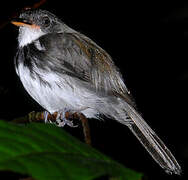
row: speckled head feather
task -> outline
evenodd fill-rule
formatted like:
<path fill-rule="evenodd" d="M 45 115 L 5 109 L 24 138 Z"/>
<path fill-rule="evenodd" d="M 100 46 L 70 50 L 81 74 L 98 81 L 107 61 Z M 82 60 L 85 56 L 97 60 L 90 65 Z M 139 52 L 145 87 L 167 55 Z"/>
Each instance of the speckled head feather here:
<path fill-rule="evenodd" d="M 37 39 L 42 36 L 49 33 L 57 33 L 69 31 L 73 31 L 73 30 L 64 24 L 61 20 L 51 13 L 45 10 L 39 10 L 41 9 L 36 10 L 29 10 L 25 11 L 20 14 L 19 18 L 24 20 L 26 23 L 25 27 L 23 22 L 22 25 L 20 25 L 18 38 L 19 46 L 22 47 L 28 44 L 29 44 Z M 27 25 L 28 22 L 31 25 Z"/>

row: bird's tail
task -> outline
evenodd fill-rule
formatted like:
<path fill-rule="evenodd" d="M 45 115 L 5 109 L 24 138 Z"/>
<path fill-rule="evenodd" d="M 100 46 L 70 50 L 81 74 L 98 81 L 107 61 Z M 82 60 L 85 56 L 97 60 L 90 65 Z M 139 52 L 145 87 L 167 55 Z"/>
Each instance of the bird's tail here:
<path fill-rule="evenodd" d="M 181 168 L 175 158 L 169 150 L 162 141 L 156 134 L 149 126 L 134 108 L 129 104 L 122 100 L 120 104 L 121 108 L 123 108 L 123 110 L 128 118 L 129 119 L 124 119 L 121 114 L 119 117 L 121 116 L 121 118 L 117 119 L 118 117 L 117 115 L 115 119 L 121 123 L 127 125 L 129 128 L 141 143 L 153 158 L 166 172 L 170 174 L 174 173 L 180 175 L 181 173 Z M 122 114 L 122 110 L 121 113 Z"/>

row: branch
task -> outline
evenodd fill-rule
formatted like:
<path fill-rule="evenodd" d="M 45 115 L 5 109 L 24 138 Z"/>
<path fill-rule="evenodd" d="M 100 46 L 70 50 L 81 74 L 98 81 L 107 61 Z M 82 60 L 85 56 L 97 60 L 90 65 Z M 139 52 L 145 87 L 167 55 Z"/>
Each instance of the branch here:
<path fill-rule="evenodd" d="M 91 145 L 91 141 L 90 130 L 88 120 L 82 113 L 78 113 L 76 112 L 74 113 L 68 112 L 65 113 L 65 118 L 68 119 L 77 119 L 81 121 L 83 130 L 84 137 L 86 144 Z M 18 123 L 22 123 L 37 122 L 44 122 L 45 118 L 45 116 L 44 112 L 34 112 L 34 111 L 30 113 L 27 116 L 19 118 L 14 119 L 10 122 Z M 52 122 L 56 122 L 56 120 L 58 113 L 56 112 L 52 114 L 48 114 L 47 120 L 50 120 Z"/>

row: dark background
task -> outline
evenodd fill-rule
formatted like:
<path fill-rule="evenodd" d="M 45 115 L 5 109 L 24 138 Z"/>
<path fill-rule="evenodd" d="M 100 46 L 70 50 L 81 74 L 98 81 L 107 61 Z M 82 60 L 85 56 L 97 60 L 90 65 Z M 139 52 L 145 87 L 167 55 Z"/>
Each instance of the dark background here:
<path fill-rule="evenodd" d="M 126 83 L 136 102 L 138 109 L 146 120 L 161 138 L 173 153 L 181 165 L 184 173 L 181 177 L 166 175 L 163 171 L 151 158 L 133 135 L 129 131 L 127 127 L 109 119 L 103 122 L 92 119 L 90 122 L 93 146 L 128 167 L 145 174 L 145 179 L 153 180 L 166 179 L 187 179 L 188 163 L 188 132 L 187 122 L 188 118 L 187 114 L 188 110 L 188 68 L 187 64 L 188 58 L 188 3 L 181 1 L 166 1 L 138 2 L 134 1 L 121 3 L 117 1 L 106 2 L 98 1 L 91 1 L 67 2 L 54 0 L 52 1 L 48 0 L 41 8 L 49 10 L 59 16 L 66 24 L 90 37 L 110 54 L 118 67 L 120 68 Z M 0 117 L 2 119 L 10 120 L 16 117 L 23 116 L 32 111 L 40 111 L 41 109 L 26 93 L 15 73 L 13 60 L 17 46 L 17 28 L 10 24 L 0 28 Z M 38 1 L 31 0 L 29 1 L 19 1 L 15 4 L 8 2 L 1 3 L 0 20 L 1 25 L 22 8 L 33 4 Z M 65 127 L 66 130 L 82 139 L 81 128 L 73 129 Z"/>

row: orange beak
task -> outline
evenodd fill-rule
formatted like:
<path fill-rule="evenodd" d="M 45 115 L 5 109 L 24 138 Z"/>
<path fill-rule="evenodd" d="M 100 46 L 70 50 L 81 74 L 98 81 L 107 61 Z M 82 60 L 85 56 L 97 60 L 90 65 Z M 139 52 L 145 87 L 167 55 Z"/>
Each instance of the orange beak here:
<path fill-rule="evenodd" d="M 27 21 L 28 20 L 20 19 L 22 18 L 18 18 L 11 20 L 11 23 L 17 26 L 23 26 L 32 28 L 36 29 L 40 29 L 40 26 L 37 25 Z"/>

